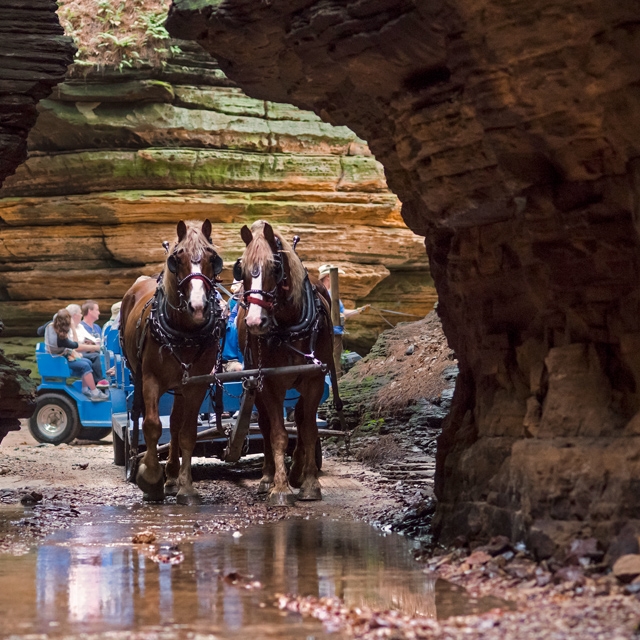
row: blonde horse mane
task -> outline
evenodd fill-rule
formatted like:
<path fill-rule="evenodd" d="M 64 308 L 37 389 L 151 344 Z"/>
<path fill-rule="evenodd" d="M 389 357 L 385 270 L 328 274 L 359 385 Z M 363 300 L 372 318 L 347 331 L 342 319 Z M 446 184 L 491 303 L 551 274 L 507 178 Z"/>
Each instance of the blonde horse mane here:
<path fill-rule="evenodd" d="M 273 250 L 264 236 L 264 229 L 265 221 L 259 219 L 250 227 L 254 238 L 246 248 L 242 261 L 244 268 L 250 270 L 246 265 L 258 265 L 263 269 L 267 267 L 273 268 L 274 257 Z M 288 241 L 284 239 L 282 235 L 274 229 L 274 236 L 280 240 L 282 247 L 282 252 L 286 257 L 290 274 L 290 294 L 293 305 L 300 308 L 303 304 L 304 280 L 306 276 L 306 269 Z"/>
<path fill-rule="evenodd" d="M 182 241 L 175 239 L 168 252 L 167 256 L 172 255 L 176 250 L 183 249 L 191 257 L 204 256 L 206 248 L 212 248 L 217 251 L 216 246 L 210 243 L 207 238 L 203 235 L 202 230 L 203 221 L 189 220 L 184 222 L 187 228 L 185 236 Z M 162 280 L 162 285 L 167 296 L 176 295 L 176 280 L 171 273 L 168 268 L 167 262 L 165 261 Z"/>

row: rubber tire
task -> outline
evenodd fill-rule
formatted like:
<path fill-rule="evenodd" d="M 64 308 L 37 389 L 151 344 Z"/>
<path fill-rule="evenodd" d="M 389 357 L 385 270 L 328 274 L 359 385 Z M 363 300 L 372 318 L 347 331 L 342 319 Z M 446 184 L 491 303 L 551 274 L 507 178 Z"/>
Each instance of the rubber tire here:
<path fill-rule="evenodd" d="M 77 437 L 81 430 L 81 425 L 76 407 L 72 400 L 65 395 L 52 393 L 44 393 L 37 397 L 35 410 L 29 421 L 29 429 L 32 435 L 38 442 L 45 443 L 49 443 L 57 445 L 71 442 Z M 38 416 L 47 406 L 52 407 L 54 406 L 60 409 L 66 420 L 66 425 L 60 432 L 52 435 L 43 430 L 38 424 Z"/>
<path fill-rule="evenodd" d="M 119 466 L 125 466 L 125 446 L 124 441 L 117 433 L 114 428 L 112 429 L 113 449 L 114 458 L 113 456 L 114 465 Z"/>
<path fill-rule="evenodd" d="M 322 447 L 320 438 L 317 438 L 315 448 L 315 460 L 318 471 L 322 469 L 323 460 L 322 453 Z"/>
<path fill-rule="evenodd" d="M 112 430 L 110 427 L 82 427 L 77 438 L 96 442 L 104 438 L 110 434 Z"/>

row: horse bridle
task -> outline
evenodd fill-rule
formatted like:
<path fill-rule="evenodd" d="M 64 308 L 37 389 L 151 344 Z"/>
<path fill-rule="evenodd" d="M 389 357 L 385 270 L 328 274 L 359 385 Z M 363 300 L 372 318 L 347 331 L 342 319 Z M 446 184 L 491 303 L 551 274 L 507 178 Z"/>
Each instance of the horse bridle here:
<path fill-rule="evenodd" d="M 273 258 L 275 285 L 271 291 L 267 291 L 263 289 L 249 289 L 242 294 L 242 302 L 239 303 L 246 309 L 249 304 L 255 304 L 268 311 L 272 312 L 277 305 L 278 288 L 288 291 L 289 287 L 286 283 L 286 275 L 284 267 L 283 248 L 280 239 L 275 237 L 277 251 L 273 253 Z M 239 281 L 243 279 L 242 259 L 240 257 L 233 266 L 233 275 L 234 279 Z M 260 267 L 255 264 L 250 274 L 253 279 L 260 275 Z M 254 297 L 257 295 L 263 296 L 261 298 Z"/>
<path fill-rule="evenodd" d="M 191 272 L 181 279 L 178 278 L 177 273 L 178 266 L 176 257 L 178 252 L 177 247 L 167 259 L 167 267 L 170 272 L 176 276 L 176 285 L 180 301 L 177 309 L 181 309 L 186 306 L 186 299 L 184 295 L 184 288 L 193 280 L 198 279 L 202 281 L 206 289 L 208 302 L 211 302 L 216 296 L 216 283 L 219 281 L 217 277 L 223 269 L 223 260 L 216 252 L 210 259 L 215 278 L 211 279 L 201 272 L 197 273 Z M 201 252 L 191 258 L 191 264 L 196 265 L 202 262 L 203 256 Z M 164 249 L 168 249 L 168 242 Z"/>

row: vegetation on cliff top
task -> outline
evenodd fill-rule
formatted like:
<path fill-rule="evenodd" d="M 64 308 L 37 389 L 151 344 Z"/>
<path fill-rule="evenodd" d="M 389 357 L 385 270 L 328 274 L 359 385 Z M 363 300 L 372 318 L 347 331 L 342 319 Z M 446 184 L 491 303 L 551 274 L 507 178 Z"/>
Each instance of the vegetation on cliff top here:
<path fill-rule="evenodd" d="M 171 0 L 58 0 L 58 12 L 62 26 L 67 34 L 73 38 L 78 50 L 75 59 L 76 68 L 90 66 L 117 68 L 121 71 L 130 68 L 148 65 L 161 65 L 170 57 L 180 52 L 179 47 L 172 43 L 164 25 Z"/>

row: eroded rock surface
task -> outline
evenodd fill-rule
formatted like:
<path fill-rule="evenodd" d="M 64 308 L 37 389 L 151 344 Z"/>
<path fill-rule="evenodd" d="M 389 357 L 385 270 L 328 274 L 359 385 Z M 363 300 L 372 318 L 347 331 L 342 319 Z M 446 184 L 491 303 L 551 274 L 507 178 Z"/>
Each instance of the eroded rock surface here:
<path fill-rule="evenodd" d="M 27 156 L 27 136 L 37 117 L 36 105 L 40 99 L 46 97 L 54 86 L 62 80 L 75 50 L 69 37 L 65 37 L 56 14 L 57 6 L 55 0 L 3 0 L 0 11 L 0 185 Z"/>
<path fill-rule="evenodd" d="M 384 165 L 388 183 L 403 202 L 402 216 L 413 231 L 425 236 L 445 332 L 461 366 L 451 415 L 440 441 L 436 486 L 440 501 L 436 521 L 442 541 L 462 534 L 472 541 L 499 534 L 527 541 L 541 557 L 555 552 L 557 543 L 577 534 L 595 536 L 605 546 L 622 525 L 640 511 L 637 482 L 640 453 L 640 312 L 638 246 L 639 148 L 640 11 L 636 3 L 523 2 L 456 0 L 450 3 L 391 0 L 305 0 L 226 0 L 175 0 L 167 27 L 174 35 L 194 39 L 217 58 L 226 74 L 254 98 L 288 102 L 314 111 L 333 124 L 351 126 Z"/>
<path fill-rule="evenodd" d="M 64 36 L 56 14 L 57 5 L 54 0 L 4 0 L 0 6 L 0 185 L 27 156 L 27 136 L 37 117 L 36 105 L 40 99 L 48 95 L 53 87 L 62 80 L 75 51 L 70 38 Z M 19 429 L 19 419 L 30 416 L 33 411 L 35 387 L 28 377 L 28 371 L 22 369 L 5 357 L 0 349 L 0 443 L 9 431 Z M 0 300 L 3 291 L 0 284 Z M 0 319 L 0 333 L 3 327 Z"/>
<path fill-rule="evenodd" d="M 30 158 L 0 189 L 0 219 L 5 225 L 0 243 L 0 309 L 10 335 L 32 330 L 69 302 L 96 298 L 105 309 L 123 295 L 139 275 L 157 273 L 164 258 L 163 240 L 172 238 L 179 218 L 209 218 L 214 225 L 214 239 L 228 265 L 222 279 L 231 284 L 230 267 L 244 248 L 238 228 L 258 216 L 269 219 L 288 237 L 300 235 L 299 253 L 311 271 L 327 261 L 336 263 L 346 272 L 341 282 L 342 299 L 348 307 L 369 303 L 377 307 L 422 316 L 432 307 L 436 297 L 421 239 L 410 232 L 401 218 L 399 199 L 387 188 L 383 170 L 364 142 L 349 129 L 324 123 L 316 114 L 287 105 L 248 97 L 223 74 L 216 62 L 192 42 L 175 43 L 172 47 L 180 52 L 161 65 L 122 70 L 73 67 L 51 96 L 39 103 L 39 120 L 29 136 Z M 368 348 L 387 323 L 372 310 L 349 321 L 349 346 Z M 386 315 L 393 324 L 401 316 Z"/>

